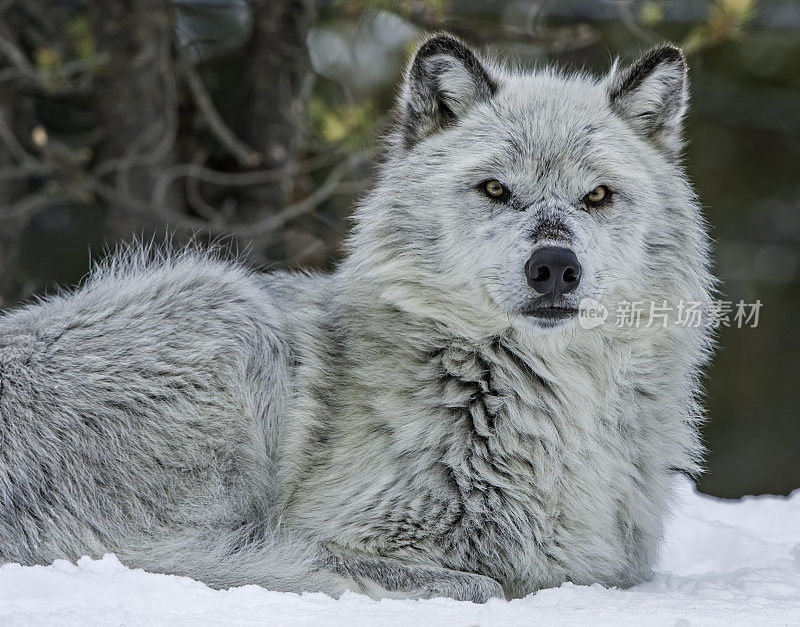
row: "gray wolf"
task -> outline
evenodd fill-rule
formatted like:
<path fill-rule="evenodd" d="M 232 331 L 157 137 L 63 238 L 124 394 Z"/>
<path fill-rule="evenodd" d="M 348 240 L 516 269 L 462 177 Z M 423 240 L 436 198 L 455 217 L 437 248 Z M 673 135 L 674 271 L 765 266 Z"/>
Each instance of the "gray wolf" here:
<path fill-rule="evenodd" d="M 704 220 L 679 162 L 681 125 L 687 102 L 687 69 L 679 49 L 663 45 L 600 78 L 550 69 L 515 71 L 483 58 L 453 36 L 438 34 L 421 43 L 406 72 L 397 107 L 397 121 L 374 187 L 359 204 L 346 258 L 333 274 L 259 273 L 195 248 L 172 254 L 137 246 L 99 266 L 78 289 L 39 300 L 0 317 L 0 561 L 34 564 L 113 552 L 131 566 L 194 577 L 216 587 L 255 584 L 282 591 L 363 592 L 377 598 L 446 596 L 480 602 L 492 597 L 519 597 L 562 582 L 627 586 L 646 580 L 655 561 L 676 472 L 695 473 L 701 468 L 699 378 L 712 342 L 706 327 L 604 324 L 587 331 L 575 322 L 580 301 L 708 301 L 713 285 Z"/>

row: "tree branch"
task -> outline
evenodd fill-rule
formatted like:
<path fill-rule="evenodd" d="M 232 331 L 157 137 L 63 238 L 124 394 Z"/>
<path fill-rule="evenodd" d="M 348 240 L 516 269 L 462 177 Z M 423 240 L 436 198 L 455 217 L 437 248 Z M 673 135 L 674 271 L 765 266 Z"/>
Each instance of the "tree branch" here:
<path fill-rule="evenodd" d="M 241 167 L 253 167 L 261 164 L 262 158 L 259 153 L 236 136 L 225 123 L 218 112 L 199 74 L 193 65 L 184 55 L 181 61 L 180 67 L 185 78 L 191 94 L 209 129 L 214 136 L 237 160 Z"/>

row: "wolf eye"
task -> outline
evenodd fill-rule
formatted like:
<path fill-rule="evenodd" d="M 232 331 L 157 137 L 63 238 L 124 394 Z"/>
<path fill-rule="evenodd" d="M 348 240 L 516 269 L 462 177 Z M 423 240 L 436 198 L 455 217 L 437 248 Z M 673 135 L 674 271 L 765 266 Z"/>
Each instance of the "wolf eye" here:
<path fill-rule="evenodd" d="M 481 184 L 482 191 L 491 199 L 502 202 L 506 202 L 510 196 L 510 192 L 500 182 L 495 179 L 491 179 Z"/>
<path fill-rule="evenodd" d="M 601 206 L 609 201 L 611 193 L 609 189 L 606 185 L 599 185 L 593 189 L 585 196 L 583 200 L 586 205 L 592 207 Z"/>

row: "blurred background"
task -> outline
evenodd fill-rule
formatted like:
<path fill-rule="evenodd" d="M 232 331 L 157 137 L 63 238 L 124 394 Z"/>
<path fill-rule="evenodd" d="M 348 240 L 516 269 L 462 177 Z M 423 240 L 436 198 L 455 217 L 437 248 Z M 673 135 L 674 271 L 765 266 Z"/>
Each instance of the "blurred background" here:
<path fill-rule="evenodd" d="M 338 261 L 354 199 L 368 187 L 404 61 L 421 33 L 446 28 L 483 50 L 526 66 L 552 63 L 603 72 L 615 56 L 631 59 L 653 43 L 669 40 L 683 45 L 691 64 L 692 106 L 688 118 L 687 167 L 710 220 L 724 299 L 763 302 L 758 328 L 723 328 L 719 350 L 706 379 L 709 414 L 705 437 L 710 452 L 701 490 L 724 498 L 756 493 L 787 493 L 800 485 L 800 327 L 793 318 L 800 301 L 800 3 L 795 0 L 547 0 L 492 1 L 292 0 L 0 0 L 0 309 L 8 309 L 59 284 L 77 284 L 94 261 L 131 237 L 220 240 L 262 268 L 302 267 L 329 269 Z"/>

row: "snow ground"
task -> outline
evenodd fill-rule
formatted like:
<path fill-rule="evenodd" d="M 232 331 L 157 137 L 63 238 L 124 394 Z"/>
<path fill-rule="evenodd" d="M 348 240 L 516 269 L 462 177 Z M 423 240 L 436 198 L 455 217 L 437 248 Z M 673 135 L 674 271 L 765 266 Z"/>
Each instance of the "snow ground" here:
<path fill-rule="evenodd" d="M 378 602 L 351 593 L 338 600 L 319 594 L 282 594 L 250 585 L 219 592 L 189 578 L 152 574 L 126 568 L 111 554 L 100 560 L 81 559 L 77 565 L 60 560 L 48 567 L 0 566 L 0 625 L 298 625 L 344 625 L 348 627 L 410 625 L 665 625 L 681 627 L 692 625 L 800 625 L 800 489 L 787 498 L 760 496 L 729 502 L 698 494 L 686 479 L 678 487 L 680 502 L 669 525 L 665 549 L 658 576 L 653 581 L 627 590 L 566 584 L 512 602 L 493 600 L 483 605 L 440 599 L 421 601 L 386 600 Z"/>

